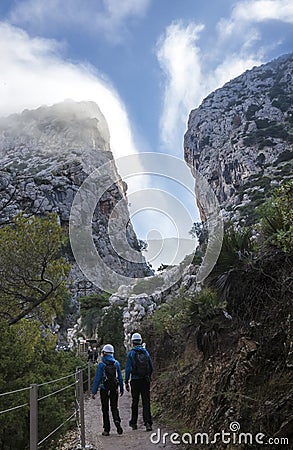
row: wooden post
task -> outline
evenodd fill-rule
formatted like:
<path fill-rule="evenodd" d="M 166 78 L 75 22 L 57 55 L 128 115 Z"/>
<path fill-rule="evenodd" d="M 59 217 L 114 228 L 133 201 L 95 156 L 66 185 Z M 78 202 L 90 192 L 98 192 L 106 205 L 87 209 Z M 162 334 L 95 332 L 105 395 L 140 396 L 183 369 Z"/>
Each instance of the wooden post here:
<path fill-rule="evenodd" d="M 78 381 L 79 389 L 78 387 L 79 395 L 78 399 L 79 403 L 79 414 L 81 433 L 81 444 L 82 448 L 85 448 L 85 423 L 84 406 L 84 402 L 83 381 L 83 374 L 82 370 L 79 370 L 78 375 Z"/>
<path fill-rule="evenodd" d="M 30 450 L 37 450 L 38 444 L 38 386 L 37 384 L 33 384 L 31 385 L 30 394 Z"/>
<path fill-rule="evenodd" d="M 91 364 L 89 360 L 88 365 L 88 394 L 90 397 L 91 391 Z"/>

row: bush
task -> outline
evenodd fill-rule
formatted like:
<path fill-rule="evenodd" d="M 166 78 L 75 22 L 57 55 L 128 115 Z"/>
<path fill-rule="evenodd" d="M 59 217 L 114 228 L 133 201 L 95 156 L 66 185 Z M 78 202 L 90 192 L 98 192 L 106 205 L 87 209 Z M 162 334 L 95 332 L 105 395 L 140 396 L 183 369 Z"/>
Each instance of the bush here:
<path fill-rule="evenodd" d="M 206 288 L 201 291 L 196 293 L 190 300 L 188 307 L 188 314 L 191 320 L 197 321 L 200 320 L 204 320 L 208 317 L 211 316 L 221 309 L 224 309 L 226 305 L 226 302 L 220 299 L 215 291 L 208 288 Z"/>
<path fill-rule="evenodd" d="M 282 250 L 283 252 L 291 254 L 293 253 L 293 180 L 289 180 L 274 192 L 272 198 L 267 201 L 263 207 L 259 208 L 259 213 L 261 216 L 261 232 L 265 240 L 266 244 L 272 245 Z"/>

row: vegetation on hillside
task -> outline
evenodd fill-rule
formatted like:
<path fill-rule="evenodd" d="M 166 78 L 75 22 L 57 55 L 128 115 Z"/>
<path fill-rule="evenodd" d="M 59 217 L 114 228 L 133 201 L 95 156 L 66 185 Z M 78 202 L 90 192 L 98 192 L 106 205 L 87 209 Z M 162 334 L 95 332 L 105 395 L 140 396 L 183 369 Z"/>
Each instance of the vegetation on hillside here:
<path fill-rule="evenodd" d="M 123 364 L 125 358 L 124 335 L 123 322 L 122 320 L 123 308 L 117 305 L 109 306 L 109 300 L 110 294 L 106 293 L 93 293 L 86 296 L 82 296 L 78 298 L 80 305 L 81 329 L 87 337 L 97 339 L 97 345 L 100 347 L 110 342 L 115 348 L 115 357 Z"/>
<path fill-rule="evenodd" d="M 5 393 L 29 387 L 33 383 L 40 384 L 72 374 L 71 383 L 74 382 L 75 369 L 83 363 L 70 352 L 55 352 L 56 338 L 51 329 L 52 320 L 63 307 L 63 302 L 67 300 L 68 294 L 65 283 L 70 267 L 61 255 L 61 251 L 66 242 L 65 235 L 57 220 L 57 216 L 53 214 L 42 217 L 29 217 L 22 215 L 17 216 L 12 223 L 3 225 L 0 229 L 0 291 L 1 295 L 0 314 L 0 332 L 1 336 L 0 357 L 0 392 Z M 19 409 L 12 410 L 0 415 L 0 448 L 4 450 L 18 449 L 25 450 L 29 448 L 29 390 L 21 390 L 20 392 L 0 397 L 0 410 L 4 411 L 19 405 L 26 405 Z M 74 407 L 74 388 L 60 395 L 50 396 L 39 403 L 39 440 L 46 436 L 72 414 Z M 69 384 L 69 379 L 56 384 L 40 386 L 38 395 L 42 397 Z M 43 448 L 50 448 L 50 439 L 44 444 Z"/>
<path fill-rule="evenodd" d="M 203 432 L 229 429 L 229 423 L 233 421 L 241 422 L 241 430 L 253 433 L 261 431 L 268 436 L 289 436 L 292 431 L 290 424 L 290 404 L 293 394 L 289 380 L 292 367 L 292 346 L 293 234 L 292 224 L 293 180 L 283 184 L 258 212 L 260 221 L 258 226 L 254 225 L 253 229 L 228 227 L 225 233 L 222 249 L 217 264 L 199 292 L 191 294 L 187 291 L 181 291 L 143 323 L 142 328 L 148 347 L 154 358 L 156 370 L 156 379 L 153 398 L 155 411 L 175 420 L 190 431 Z"/>

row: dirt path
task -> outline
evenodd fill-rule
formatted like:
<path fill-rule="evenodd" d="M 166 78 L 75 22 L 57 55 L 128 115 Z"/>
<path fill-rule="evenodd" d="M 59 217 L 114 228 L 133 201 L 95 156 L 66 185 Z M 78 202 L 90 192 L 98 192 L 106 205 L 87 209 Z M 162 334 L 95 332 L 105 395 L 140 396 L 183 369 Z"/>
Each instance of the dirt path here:
<path fill-rule="evenodd" d="M 97 395 L 95 400 L 91 399 L 86 399 L 85 404 L 86 441 L 86 444 L 93 446 L 94 450 L 145 450 L 168 449 L 172 450 L 176 448 L 178 450 L 180 446 L 171 444 L 167 437 L 165 444 L 162 439 L 157 439 L 158 434 L 152 438 L 161 442 L 155 443 L 151 443 L 151 435 L 158 432 L 159 427 L 161 431 L 161 435 L 166 432 L 172 433 L 173 431 L 167 430 L 155 423 L 153 425 L 153 432 L 146 432 L 143 424 L 142 417 L 141 404 L 140 406 L 138 426 L 138 430 L 133 430 L 129 427 L 129 423 L 131 403 L 131 393 L 125 392 L 123 396 L 119 398 L 119 409 L 123 431 L 123 435 L 118 435 L 112 419 L 111 422 L 111 429 L 110 436 L 101 436 L 102 431 L 103 433 L 101 408 L 99 395 Z"/>

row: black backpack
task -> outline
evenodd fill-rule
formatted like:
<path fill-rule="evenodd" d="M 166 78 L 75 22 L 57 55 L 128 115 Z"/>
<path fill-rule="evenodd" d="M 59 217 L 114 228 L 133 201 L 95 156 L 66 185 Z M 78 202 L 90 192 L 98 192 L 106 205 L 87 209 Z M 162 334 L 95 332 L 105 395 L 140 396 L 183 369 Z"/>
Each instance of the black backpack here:
<path fill-rule="evenodd" d="M 103 384 L 106 389 L 112 390 L 116 390 L 118 386 L 119 382 L 117 378 L 117 372 L 116 368 L 115 361 L 107 361 L 103 364 L 105 364 L 104 373 Z"/>
<path fill-rule="evenodd" d="M 133 374 L 141 378 L 143 378 L 149 376 L 150 372 L 150 367 L 149 358 L 145 351 L 141 350 L 135 350 L 134 357 L 134 363 Z"/>

